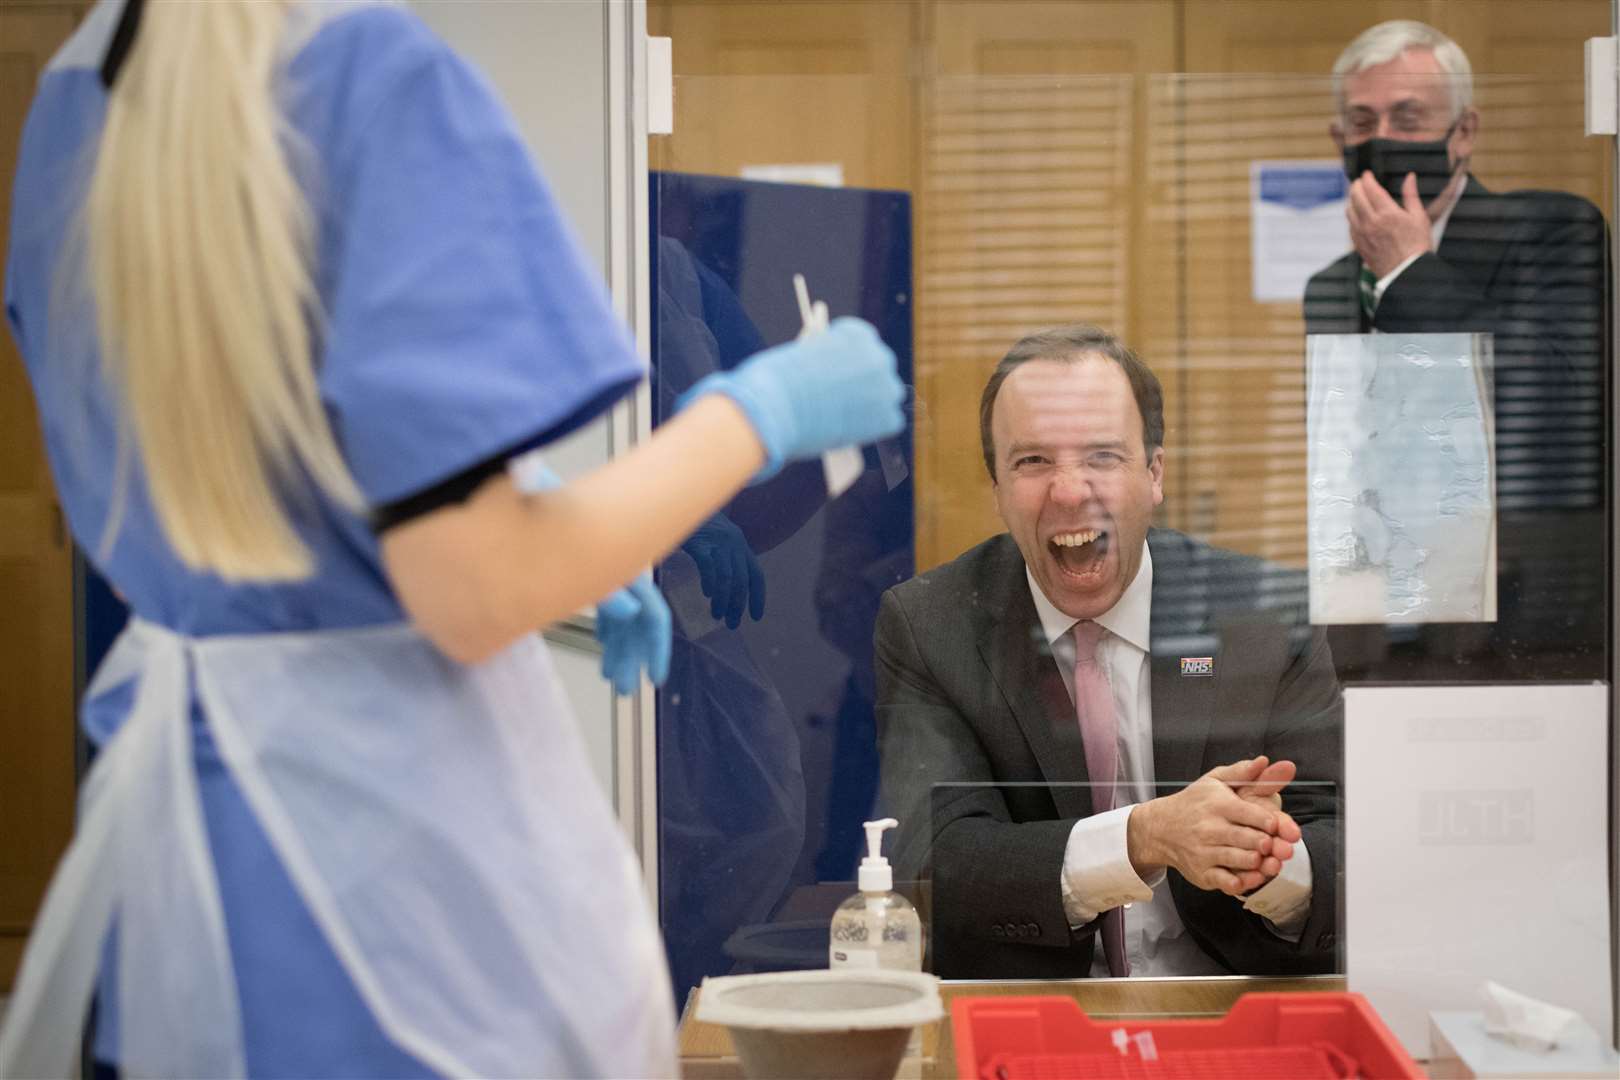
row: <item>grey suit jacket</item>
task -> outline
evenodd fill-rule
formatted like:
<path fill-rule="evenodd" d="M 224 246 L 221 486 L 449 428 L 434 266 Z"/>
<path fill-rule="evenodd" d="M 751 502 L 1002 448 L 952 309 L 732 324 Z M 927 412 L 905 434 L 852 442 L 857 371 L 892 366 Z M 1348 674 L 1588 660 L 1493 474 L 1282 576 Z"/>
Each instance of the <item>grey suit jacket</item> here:
<path fill-rule="evenodd" d="M 882 806 L 902 822 L 893 849 L 898 875 L 931 882 L 931 969 L 943 977 L 1084 977 L 1090 970 L 1096 923 L 1072 931 L 1062 907 L 1060 875 L 1068 834 L 1091 808 L 1083 747 L 1073 708 L 1045 641 L 1017 547 L 1005 533 L 884 594 L 876 630 Z M 1334 781 L 1333 791 L 1290 789 L 1284 804 L 1304 830 L 1314 876 L 1311 910 L 1299 944 L 1281 940 L 1234 898 L 1197 889 L 1171 870 L 1172 895 L 1189 932 L 1205 951 L 1236 973 L 1295 974 L 1336 971 L 1342 703 L 1326 642 L 1303 622 L 1302 576 L 1207 546 L 1165 529 L 1148 534 L 1153 560 L 1151 692 L 1155 769 L 1161 792 L 1176 789 L 1217 766 L 1263 753 L 1299 764 L 1299 781 Z M 1183 677 L 1179 659 L 1213 656 L 1213 677 Z"/>

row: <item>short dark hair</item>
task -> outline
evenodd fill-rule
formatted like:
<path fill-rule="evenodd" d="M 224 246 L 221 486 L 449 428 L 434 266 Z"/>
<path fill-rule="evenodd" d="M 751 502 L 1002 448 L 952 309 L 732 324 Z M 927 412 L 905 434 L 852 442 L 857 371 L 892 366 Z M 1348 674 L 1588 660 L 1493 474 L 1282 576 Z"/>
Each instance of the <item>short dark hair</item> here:
<path fill-rule="evenodd" d="M 985 464 L 994 485 L 996 481 L 995 454 L 992 432 L 992 413 L 1001 386 L 1016 367 L 1033 360 L 1077 361 L 1089 356 L 1101 356 L 1113 361 L 1123 370 L 1129 382 L 1142 421 L 1145 452 L 1150 459 L 1154 450 L 1164 446 L 1163 389 L 1156 376 L 1136 354 L 1115 336 L 1095 326 L 1087 324 L 1071 324 L 1037 331 L 1019 340 L 999 362 L 989 379 L 982 395 L 979 414 L 981 441 Z"/>

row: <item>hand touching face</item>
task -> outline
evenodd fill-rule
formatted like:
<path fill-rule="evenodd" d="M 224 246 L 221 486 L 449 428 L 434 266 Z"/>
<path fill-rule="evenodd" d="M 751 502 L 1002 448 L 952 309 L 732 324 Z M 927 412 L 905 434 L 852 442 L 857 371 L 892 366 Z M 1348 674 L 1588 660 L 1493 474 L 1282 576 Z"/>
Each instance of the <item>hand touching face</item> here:
<path fill-rule="evenodd" d="M 1411 257 L 1433 250 L 1433 235 L 1429 216 L 1418 196 L 1416 178 L 1408 173 L 1403 183 L 1401 203 L 1397 204 L 1369 171 L 1350 183 L 1347 210 L 1351 239 L 1364 264 L 1378 278 L 1384 277 Z"/>
<path fill-rule="evenodd" d="M 1330 127 L 1330 134 L 1343 155 L 1352 180 L 1346 209 L 1353 244 L 1367 267 L 1381 279 L 1408 258 L 1432 249 L 1432 223 L 1452 202 L 1466 180 L 1466 169 L 1478 133 L 1479 115 L 1472 107 L 1455 108 L 1451 81 L 1430 49 L 1411 48 L 1390 60 L 1344 76 L 1339 116 Z M 1408 167 L 1422 172 L 1422 185 Z"/>

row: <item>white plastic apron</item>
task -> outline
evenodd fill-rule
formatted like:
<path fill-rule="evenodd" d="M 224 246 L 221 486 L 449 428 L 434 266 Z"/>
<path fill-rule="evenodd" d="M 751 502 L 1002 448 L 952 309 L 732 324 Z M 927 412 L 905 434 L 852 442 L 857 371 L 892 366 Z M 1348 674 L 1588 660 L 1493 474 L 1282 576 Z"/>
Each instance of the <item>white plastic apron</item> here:
<path fill-rule="evenodd" d="M 671 993 L 656 933 L 631 855 L 596 784 L 542 644 L 532 637 L 478 668 L 455 665 L 406 627 L 189 639 L 135 619 L 98 672 L 91 694 L 139 677 L 134 710 L 97 759 L 82 800 L 79 830 L 52 883 L 28 947 L 0 1041 L 0 1077 L 66 1077 L 75 1070 L 82 1024 L 111 920 L 119 922 L 120 1067 L 129 1075 L 236 1077 L 245 1072 L 237 993 L 193 767 L 188 670 L 221 756 L 321 930 L 385 1033 L 430 1068 L 457 1076 L 651 1076 L 675 1074 Z"/>

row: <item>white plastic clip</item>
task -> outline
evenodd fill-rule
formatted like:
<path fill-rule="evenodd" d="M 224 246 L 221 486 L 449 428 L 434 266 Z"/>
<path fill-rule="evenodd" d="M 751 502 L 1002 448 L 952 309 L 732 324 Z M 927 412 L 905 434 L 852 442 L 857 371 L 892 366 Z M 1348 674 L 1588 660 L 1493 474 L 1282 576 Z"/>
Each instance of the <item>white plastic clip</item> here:
<path fill-rule="evenodd" d="M 1615 37 L 1587 38 L 1585 45 L 1585 135 L 1613 135 L 1620 131 L 1620 84 L 1617 80 L 1617 74 L 1620 70 L 1620 50 Z"/>
<path fill-rule="evenodd" d="M 673 133 L 674 103 L 672 39 L 667 37 L 650 37 L 646 38 L 647 118 L 648 135 L 668 135 Z"/>

